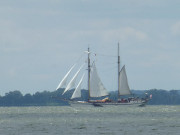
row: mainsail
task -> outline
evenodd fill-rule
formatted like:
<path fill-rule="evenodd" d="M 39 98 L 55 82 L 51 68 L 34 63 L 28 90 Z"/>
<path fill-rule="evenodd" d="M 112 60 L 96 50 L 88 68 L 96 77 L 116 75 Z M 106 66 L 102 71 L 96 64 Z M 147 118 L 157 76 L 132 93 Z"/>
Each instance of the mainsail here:
<path fill-rule="evenodd" d="M 101 81 L 97 73 L 97 72 L 96 68 L 95 63 L 93 63 L 91 71 L 90 80 L 90 97 L 98 97 L 107 96 L 108 94 L 107 90 L 106 90 Z"/>
<path fill-rule="evenodd" d="M 131 93 L 128 83 L 127 77 L 125 69 L 125 66 L 123 66 L 120 72 L 119 79 L 119 86 L 120 84 L 119 91 L 119 95 L 130 95 Z"/>
<path fill-rule="evenodd" d="M 72 99 L 76 98 L 81 97 L 81 87 L 82 81 L 84 77 L 84 73 L 82 77 L 80 80 L 80 81 L 77 86 L 76 89 L 75 89 L 73 94 L 71 98 Z"/>
<path fill-rule="evenodd" d="M 56 89 L 56 90 L 60 88 L 61 88 L 66 85 L 68 77 L 72 70 L 75 66 L 75 63 L 64 77 L 60 83 L 59 84 L 57 88 Z"/>
<path fill-rule="evenodd" d="M 81 69 L 84 65 L 84 63 L 76 73 L 74 76 L 68 84 L 66 88 L 63 93 L 63 94 L 74 87 L 75 87 L 75 85 L 76 79 Z"/>

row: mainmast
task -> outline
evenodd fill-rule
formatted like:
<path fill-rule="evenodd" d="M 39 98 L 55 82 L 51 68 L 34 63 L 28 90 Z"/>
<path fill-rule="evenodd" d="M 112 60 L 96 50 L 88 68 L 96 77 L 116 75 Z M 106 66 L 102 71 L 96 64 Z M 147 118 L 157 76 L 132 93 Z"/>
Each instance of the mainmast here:
<path fill-rule="evenodd" d="M 118 44 L 118 100 L 120 96 L 120 91 L 119 93 L 120 87 L 120 61 L 119 48 L 119 41 Z"/>
<path fill-rule="evenodd" d="M 90 99 L 90 50 L 88 46 L 88 102 Z"/>

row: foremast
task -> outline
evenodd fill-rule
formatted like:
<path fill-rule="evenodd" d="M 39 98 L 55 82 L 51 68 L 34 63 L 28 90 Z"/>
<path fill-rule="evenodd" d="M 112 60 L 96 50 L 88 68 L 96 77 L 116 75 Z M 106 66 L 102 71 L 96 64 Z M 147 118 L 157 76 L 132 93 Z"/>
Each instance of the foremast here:
<path fill-rule="evenodd" d="M 88 46 L 88 102 L 90 99 L 90 50 Z"/>

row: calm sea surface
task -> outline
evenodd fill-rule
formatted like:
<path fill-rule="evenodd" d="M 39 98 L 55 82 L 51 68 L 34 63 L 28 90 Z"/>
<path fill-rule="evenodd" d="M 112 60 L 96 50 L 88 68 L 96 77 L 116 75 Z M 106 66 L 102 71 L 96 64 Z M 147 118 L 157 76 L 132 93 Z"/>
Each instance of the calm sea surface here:
<path fill-rule="evenodd" d="M 60 106 L 56 107 L 0 107 L 0 135 L 180 135 L 180 106 L 148 106 L 144 107 L 130 106 L 117 106 L 95 107 L 91 106 L 67 107 L 63 107 Z"/>

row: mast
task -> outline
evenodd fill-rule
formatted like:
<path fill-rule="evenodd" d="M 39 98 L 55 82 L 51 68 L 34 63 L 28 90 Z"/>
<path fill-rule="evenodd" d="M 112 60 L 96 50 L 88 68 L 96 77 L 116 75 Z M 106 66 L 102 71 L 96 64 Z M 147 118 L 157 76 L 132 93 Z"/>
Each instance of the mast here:
<path fill-rule="evenodd" d="M 119 41 L 118 44 L 118 100 L 120 96 L 120 94 L 119 90 L 120 88 L 120 61 L 119 48 Z"/>
<path fill-rule="evenodd" d="M 90 50 L 88 46 L 88 102 L 90 99 Z"/>

